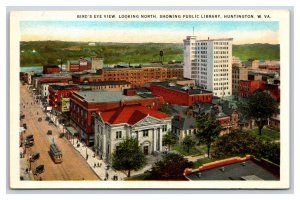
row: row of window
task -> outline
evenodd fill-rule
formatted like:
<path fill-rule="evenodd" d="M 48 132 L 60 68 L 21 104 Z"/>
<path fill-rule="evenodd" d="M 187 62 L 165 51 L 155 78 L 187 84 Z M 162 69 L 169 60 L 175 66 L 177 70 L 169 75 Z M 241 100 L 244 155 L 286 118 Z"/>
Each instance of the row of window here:
<path fill-rule="evenodd" d="M 230 57 L 228 56 L 214 56 L 215 59 L 222 59 L 225 58 L 223 59 Z"/>
<path fill-rule="evenodd" d="M 228 47 L 226 46 L 215 46 L 214 49 L 228 49 Z"/>
<path fill-rule="evenodd" d="M 214 60 L 214 63 L 228 63 L 228 60 Z"/>
<path fill-rule="evenodd" d="M 214 42 L 214 45 L 228 45 L 228 42 Z"/>
<path fill-rule="evenodd" d="M 228 89 L 228 87 L 214 87 L 214 90 L 224 90 Z"/>
<path fill-rule="evenodd" d="M 214 69 L 214 72 L 228 72 L 228 69 Z M 228 74 L 227 73 L 227 75 L 228 75 Z"/>
<path fill-rule="evenodd" d="M 214 68 L 223 67 L 228 67 L 228 64 L 214 64 Z"/>
<path fill-rule="evenodd" d="M 219 94 L 221 96 L 227 94 L 224 92 L 220 92 Z M 215 97 L 216 95 L 217 97 L 218 93 L 214 93 Z M 228 92 L 228 96 L 229 95 L 232 93 Z"/>
<path fill-rule="evenodd" d="M 228 51 L 214 51 L 214 54 L 228 54 Z"/>

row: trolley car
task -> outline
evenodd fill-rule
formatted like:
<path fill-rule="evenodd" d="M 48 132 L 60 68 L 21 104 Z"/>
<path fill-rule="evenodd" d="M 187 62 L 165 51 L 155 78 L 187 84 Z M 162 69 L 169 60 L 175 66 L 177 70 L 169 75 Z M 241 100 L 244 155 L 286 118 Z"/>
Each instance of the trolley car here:
<path fill-rule="evenodd" d="M 55 143 L 54 143 L 50 145 L 50 149 L 49 153 L 51 157 L 55 163 L 61 163 L 63 161 L 62 158 L 62 153 L 58 147 Z"/>

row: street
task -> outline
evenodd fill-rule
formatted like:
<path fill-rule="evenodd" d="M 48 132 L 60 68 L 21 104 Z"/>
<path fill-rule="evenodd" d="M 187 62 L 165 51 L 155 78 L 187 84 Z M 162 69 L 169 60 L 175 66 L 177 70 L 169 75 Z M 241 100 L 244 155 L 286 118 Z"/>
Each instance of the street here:
<path fill-rule="evenodd" d="M 25 118 L 20 120 L 20 127 L 26 122 L 27 129 L 23 134 L 23 148 L 19 148 L 25 150 L 25 157 L 22 162 L 20 160 L 21 168 L 24 168 L 24 159 L 27 164 L 26 169 L 31 170 L 33 175 L 34 180 L 99 180 L 99 177 L 94 172 L 83 157 L 75 150 L 70 142 L 64 137 L 60 139 L 59 135 L 62 131 L 54 125 L 45 120 L 46 116 L 42 109 L 41 105 L 35 102 L 32 95 L 25 85 L 20 84 L 20 110 L 25 116 Z M 49 154 L 49 146 L 54 141 L 62 152 L 62 156 L 63 162 L 58 164 L 54 163 Z M 29 134 L 34 134 L 34 146 L 24 149 L 24 140 Z M 29 162 L 29 156 L 35 152 L 40 153 L 40 157 L 33 162 Z M 40 174 L 34 174 L 36 167 L 40 165 L 44 165 L 45 170 Z M 52 135 L 47 135 L 47 130 L 52 130 Z M 42 120 L 38 122 L 38 118 L 42 118 Z M 21 149 L 21 153 L 23 153 Z"/>

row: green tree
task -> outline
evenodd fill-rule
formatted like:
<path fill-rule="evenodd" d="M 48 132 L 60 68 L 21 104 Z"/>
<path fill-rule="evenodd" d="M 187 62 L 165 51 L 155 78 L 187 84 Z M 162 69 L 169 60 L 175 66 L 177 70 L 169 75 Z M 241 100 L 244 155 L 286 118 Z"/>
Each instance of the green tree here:
<path fill-rule="evenodd" d="M 173 114 L 172 113 L 171 109 L 170 108 L 167 104 L 163 104 L 159 109 L 159 111 L 160 111 L 169 115 Z"/>
<path fill-rule="evenodd" d="M 219 137 L 215 143 L 214 150 L 212 157 L 215 159 L 221 159 L 233 157 L 238 156 L 242 157 L 248 154 L 254 156 L 258 158 L 263 158 L 273 162 L 280 165 L 280 147 L 279 143 L 275 143 L 270 141 L 265 141 L 258 137 L 253 135 L 246 132 L 238 131 L 233 132 Z"/>
<path fill-rule="evenodd" d="M 210 151 L 211 145 L 216 139 L 219 135 L 221 130 L 221 127 L 218 121 L 213 117 L 206 115 L 204 115 L 197 119 L 197 128 L 196 137 L 199 139 L 199 143 L 205 144 L 207 147 L 207 152 L 208 158 L 210 155 Z"/>
<path fill-rule="evenodd" d="M 176 134 L 171 132 L 172 131 L 168 131 L 163 137 L 163 143 L 164 145 L 168 145 L 168 149 L 171 150 L 170 146 L 171 148 L 171 145 L 177 144 L 176 143 L 178 140 L 178 138 Z"/>
<path fill-rule="evenodd" d="M 274 114 L 278 113 L 278 106 L 275 100 L 271 95 L 266 92 L 262 90 L 258 90 L 252 94 L 248 99 L 244 110 L 245 115 L 252 119 L 254 119 L 255 122 L 258 127 L 259 133 L 259 135 L 262 135 L 262 129 L 267 123 L 268 118 L 272 117 Z"/>
<path fill-rule="evenodd" d="M 189 153 L 190 148 L 194 146 L 196 143 L 193 138 L 189 135 L 185 137 L 182 142 L 182 145 L 186 147 L 187 149 L 187 153 Z"/>
<path fill-rule="evenodd" d="M 148 179 L 155 180 L 184 180 L 183 172 L 185 168 L 191 168 L 193 164 L 194 163 L 190 162 L 185 158 L 183 156 L 176 153 L 167 153 L 169 154 L 164 155 L 162 160 L 155 163 L 150 172 Z"/>
<path fill-rule="evenodd" d="M 133 138 L 128 138 L 130 139 L 126 139 L 122 142 L 121 142 L 116 151 L 114 151 L 112 158 L 112 165 L 114 169 L 119 170 L 128 170 L 128 172 L 127 176 L 130 177 L 131 173 L 132 170 L 136 170 L 140 169 L 145 165 L 146 161 L 145 156 L 142 151 L 138 144 L 137 140 Z"/>

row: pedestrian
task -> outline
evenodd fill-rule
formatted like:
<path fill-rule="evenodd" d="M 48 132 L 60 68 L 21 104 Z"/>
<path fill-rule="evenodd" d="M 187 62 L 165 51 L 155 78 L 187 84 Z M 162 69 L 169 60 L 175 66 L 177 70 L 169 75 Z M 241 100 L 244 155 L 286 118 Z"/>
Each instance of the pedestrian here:
<path fill-rule="evenodd" d="M 109 177 L 109 175 L 107 171 L 106 172 L 106 179 L 110 178 Z"/>
<path fill-rule="evenodd" d="M 40 177 L 40 181 L 42 181 L 42 177 Z"/>
<path fill-rule="evenodd" d="M 100 168 L 102 165 L 102 163 L 100 163 Z"/>
<path fill-rule="evenodd" d="M 99 162 L 97 163 L 97 167 L 100 167 Z"/>
<path fill-rule="evenodd" d="M 37 116 L 39 114 L 37 111 Z"/>
<path fill-rule="evenodd" d="M 96 167 L 96 163 L 94 163 L 94 169 Z"/>

